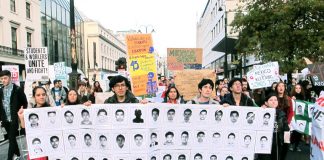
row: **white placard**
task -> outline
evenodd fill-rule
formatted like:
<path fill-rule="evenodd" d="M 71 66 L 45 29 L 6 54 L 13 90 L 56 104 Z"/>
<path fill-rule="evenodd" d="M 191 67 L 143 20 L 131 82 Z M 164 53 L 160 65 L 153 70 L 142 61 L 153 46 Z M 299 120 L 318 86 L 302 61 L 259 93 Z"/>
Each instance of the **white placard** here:
<path fill-rule="evenodd" d="M 252 70 L 250 70 L 247 74 L 247 78 L 250 88 L 253 89 L 261 88 L 265 87 L 269 87 L 271 86 L 273 82 L 279 82 L 279 67 L 278 62 L 270 62 L 263 65 L 255 65 Z"/>

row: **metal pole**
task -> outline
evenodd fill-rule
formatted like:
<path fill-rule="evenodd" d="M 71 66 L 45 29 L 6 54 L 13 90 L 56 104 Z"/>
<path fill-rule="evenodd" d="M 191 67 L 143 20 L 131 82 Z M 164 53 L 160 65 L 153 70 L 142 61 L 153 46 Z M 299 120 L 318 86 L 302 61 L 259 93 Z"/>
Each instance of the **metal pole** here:
<path fill-rule="evenodd" d="M 228 68 L 227 55 L 227 51 L 228 53 L 227 48 L 227 14 L 226 7 L 224 4 L 225 12 L 225 45 L 224 43 L 225 48 L 224 67 L 224 78 L 228 78 Z"/>

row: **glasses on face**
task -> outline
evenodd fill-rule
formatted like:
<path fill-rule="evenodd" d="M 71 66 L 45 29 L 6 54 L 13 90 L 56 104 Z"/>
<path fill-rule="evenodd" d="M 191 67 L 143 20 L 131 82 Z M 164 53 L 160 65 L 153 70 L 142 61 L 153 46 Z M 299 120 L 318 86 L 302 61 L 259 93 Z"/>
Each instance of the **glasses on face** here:
<path fill-rule="evenodd" d="M 124 84 L 118 84 L 114 85 L 114 88 L 125 88 L 127 86 Z"/>

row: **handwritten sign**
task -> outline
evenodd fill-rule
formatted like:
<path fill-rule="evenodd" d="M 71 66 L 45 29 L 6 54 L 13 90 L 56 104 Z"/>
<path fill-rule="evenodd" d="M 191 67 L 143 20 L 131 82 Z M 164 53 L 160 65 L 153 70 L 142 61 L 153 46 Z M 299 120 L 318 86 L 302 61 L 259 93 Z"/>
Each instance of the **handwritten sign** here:
<path fill-rule="evenodd" d="M 310 159 L 313 160 L 323 160 L 324 158 L 324 145 L 323 147 L 324 141 L 324 99 L 324 95 L 321 95 L 316 102 L 314 106 L 315 106 L 312 115 L 313 115 L 312 120 L 313 124 L 312 127 L 311 146 Z"/>
<path fill-rule="evenodd" d="M 277 62 L 272 62 L 262 65 L 255 65 L 252 70 L 250 70 L 247 74 L 248 81 L 251 89 L 263 88 L 264 87 L 269 87 L 271 86 L 273 82 L 277 82 L 280 80 L 279 77 L 279 66 Z"/>
<path fill-rule="evenodd" d="M 67 76 L 65 62 L 58 62 L 53 64 L 54 67 L 55 79 L 61 80 L 63 84 L 63 86 L 67 86 Z"/>
<path fill-rule="evenodd" d="M 154 54 L 152 54 L 154 51 L 151 35 L 149 34 L 135 34 L 133 35 L 127 35 L 126 41 L 127 39 L 128 57 L 128 66 L 131 79 L 132 87 L 132 91 L 135 96 L 146 96 L 153 97 L 157 91 L 157 70 L 155 58 Z"/>
<path fill-rule="evenodd" d="M 26 77 L 27 79 L 42 80 L 48 80 L 48 55 L 47 48 L 45 47 L 35 48 L 31 48 L 29 47 L 25 49 L 25 62 L 26 72 L 27 76 Z"/>
<path fill-rule="evenodd" d="M 311 79 L 312 81 L 314 86 L 324 86 L 324 63 L 314 63 L 316 64 L 312 64 L 308 65 L 308 67 L 310 71 L 312 76 L 311 75 Z"/>
<path fill-rule="evenodd" d="M 174 70 L 193 69 L 201 69 L 202 67 L 202 48 L 168 48 L 167 51 L 167 55 L 168 53 L 167 59 L 168 69 L 170 70 Z"/>
<path fill-rule="evenodd" d="M 216 77 L 215 72 L 212 70 L 198 70 L 188 69 L 190 70 L 176 71 L 175 72 L 175 83 L 180 93 L 181 96 L 182 94 L 185 100 L 190 100 L 195 97 L 199 93 L 198 88 L 198 84 L 203 78 L 207 79 L 211 79 L 215 84 Z M 215 96 L 215 92 L 213 92 L 213 96 Z"/>
<path fill-rule="evenodd" d="M 3 65 L 2 68 L 2 70 L 7 70 L 11 72 L 11 81 L 17 85 L 20 86 L 19 73 L 19 66 L 17 65 Z"/>

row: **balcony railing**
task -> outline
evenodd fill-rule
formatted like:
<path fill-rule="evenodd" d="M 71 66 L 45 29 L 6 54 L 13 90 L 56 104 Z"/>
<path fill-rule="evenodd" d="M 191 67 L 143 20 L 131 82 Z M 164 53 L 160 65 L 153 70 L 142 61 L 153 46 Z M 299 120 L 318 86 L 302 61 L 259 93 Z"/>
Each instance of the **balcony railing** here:
<path fill-rule="evenodd" d="M 24 55 L 24 51 L 22 50 L 12 48 L 4 46 L 1 46 L 0 44 L 0 55 L 4 55 L 17 56 L 23 57 Z"/>

